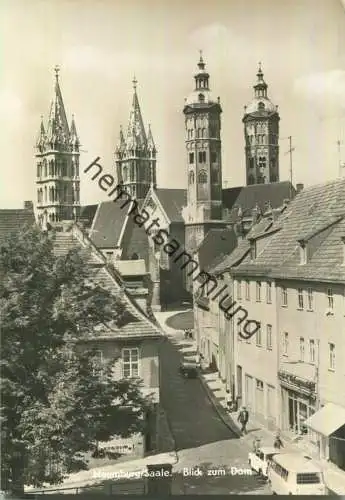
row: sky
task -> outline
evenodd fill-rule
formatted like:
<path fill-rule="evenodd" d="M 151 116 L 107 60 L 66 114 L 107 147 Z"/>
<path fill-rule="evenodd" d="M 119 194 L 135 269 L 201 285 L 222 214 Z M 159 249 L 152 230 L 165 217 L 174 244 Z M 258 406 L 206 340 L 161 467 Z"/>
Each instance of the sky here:
<path fill-rule="evenodd" d="M 222 143 L 223 183 L 225 187 L 245 185 L 244 137 L 242 120 L 244 107 L 252 98 L 258 64 L 261 60 L 270 99 L 280 107 L 280 180 L 289 180 L 288 135 L 293 137 L 293 183 L 302 182 L 305 186 L 337 178 L 340 173 L 337 140 L 341 141 L 341 160 L 345 162 L 345 0 L 127 0 L 2 0 L 0 7 L 1 64 L 0 79 L 0 141 L 2 159 L 0 169 L 0 208 L 20 208 L 25 200 L 35 200 L 35 144 L 42 114 L 46 123 L 54 86 L 54 65 L 60 65 L 60 82 L 68 119 L 74 114 L 81 143 L 81 199 L 83 204 L 106 200 L 106 194 L 82 172 L 98 155 L 106 173 L 115 173 L 114 151 L 117 144 L 120 125 L 126 130 L 133 93 L 132 82 L 134 74 L 138 81 L 138 94 L 145 126 L 150 123 L 158 152 L 157 177 L 159 187 L 186 187 L 185 138 L 183 108 L 184 100 L 193 89 L 194 77 L 201 48 L 210 76 L 210 85 L 214 96 L 220 96 L 222 108 Z"/>

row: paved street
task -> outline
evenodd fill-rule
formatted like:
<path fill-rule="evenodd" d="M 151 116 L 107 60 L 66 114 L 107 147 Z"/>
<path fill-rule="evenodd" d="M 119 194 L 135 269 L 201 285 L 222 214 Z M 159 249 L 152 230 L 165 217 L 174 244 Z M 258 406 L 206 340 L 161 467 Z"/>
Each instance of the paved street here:
<path fill-rule="evenodd" d="M 236 494 L 240 493 L 269 494 L 270 491 L 264 480 L 252 475 L 240 475 L 241 471 L 248 471 L 248 464 L 247 459 L 248 449 L 225 425 L 216 412 L 201 383 L 198 379 L 185 379 L 179 373 L 178 369 L 182 350 L 189 345 L 184 343 L 183 333 L 177 331 L 170 335 L 162 350 L 161 362 L 162 370 L 162 402 L 167 412 L 174 437 L 179 458 L 178 464 L 174 467 L 177 477 L 175 476 L 173 493 L 216 494 Z M 192 476 L 189 470 L 183 476 L 183 471 L 194 467 L 194 472 L 202 475 Z M 207 475 L 213 472 L 214 476 Z"/>

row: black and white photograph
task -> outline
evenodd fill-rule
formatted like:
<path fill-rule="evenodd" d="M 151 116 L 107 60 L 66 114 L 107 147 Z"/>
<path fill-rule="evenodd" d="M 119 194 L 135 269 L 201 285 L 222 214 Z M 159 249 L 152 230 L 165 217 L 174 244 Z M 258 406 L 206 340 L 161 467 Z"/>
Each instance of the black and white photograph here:
<path fill-rule="evenodd" d="M 1 132 L 0 203 L 1 472 L 0 499 L 30 499 L 128 497 L 275 495 L 345 496 L 345 0 L 2 0 L 0 5 L 1 35 L 0 128 Z"/>

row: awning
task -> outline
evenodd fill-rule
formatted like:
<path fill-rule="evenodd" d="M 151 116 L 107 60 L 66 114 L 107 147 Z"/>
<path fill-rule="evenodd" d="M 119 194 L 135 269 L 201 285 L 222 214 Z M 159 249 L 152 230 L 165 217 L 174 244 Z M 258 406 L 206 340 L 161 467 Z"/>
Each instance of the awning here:
<path fill-rule="evenodd" d="M 306 426 L 314 431 L 327 437 L 344 425 L 345 425 L 345 408 L 332 403 L 328 403 L 305 421 L 304 423 Z"/>

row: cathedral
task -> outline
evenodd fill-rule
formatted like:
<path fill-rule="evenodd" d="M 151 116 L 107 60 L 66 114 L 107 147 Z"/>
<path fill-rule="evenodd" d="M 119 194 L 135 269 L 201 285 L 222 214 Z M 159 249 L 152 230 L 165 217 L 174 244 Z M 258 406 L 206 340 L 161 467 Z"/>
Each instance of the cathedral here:
<path fill-rule="evenodd" d="M 244 109 L 242 120 L 244 127 L 244 148 L 246 171 L 246 186 L 223 189 L 222 185 L 221 100 L 212 96 L 211 79 L 201 53 L 190 94 L 181 106 L 181 126 L 185 127 L 185 157 L 186 189 L 172 189 L 156 186 L 157 151 L 150 126 L 144 126 L 137 89 L 137 80 L 133 79 L 133 96 L 127 129 L 121 128 L 115 152 L 114 168 L 117 179 L 131 198 L 154 219 L 158 220 L 160 229 L 166 231 L 190 256 L 202 252 L 207 261 L 206 243 L 212 234 L 212 259 L 219 251 L 226 252 L 224 237 L 230 229 L 236 232 L 236 238 L 244 234 L 259 215 L 279 207 L 296 192 L 289 182 L 279 180 L 279 119 L 278 108 L 268 97 L 268 89 L 260 63 L 252 100 Z M 40 224 L 53 226 L 60 221 L 78 221 L 99 251 L 118 267 L 129 286 L 133 287 L 149 283 L 152 310 L 180 301 L 189 294 L 181 264 L 157 246 L 143 227 L 133 222 L 131 204 L 125 208 L 112 200 L 93 205 L 80 206 L 79 140 L 73 115 L 69 126 L 59 83 L 59 71 L 56 67 L 54 94 L 46 127 L 42 119 L 36 146 L 36 159 L 37 167 L 36 186 L 37 192 L 36 217 Z M 139 263 L 134 261 L 141 261 L 143 265 L 139 273 Z"/>

